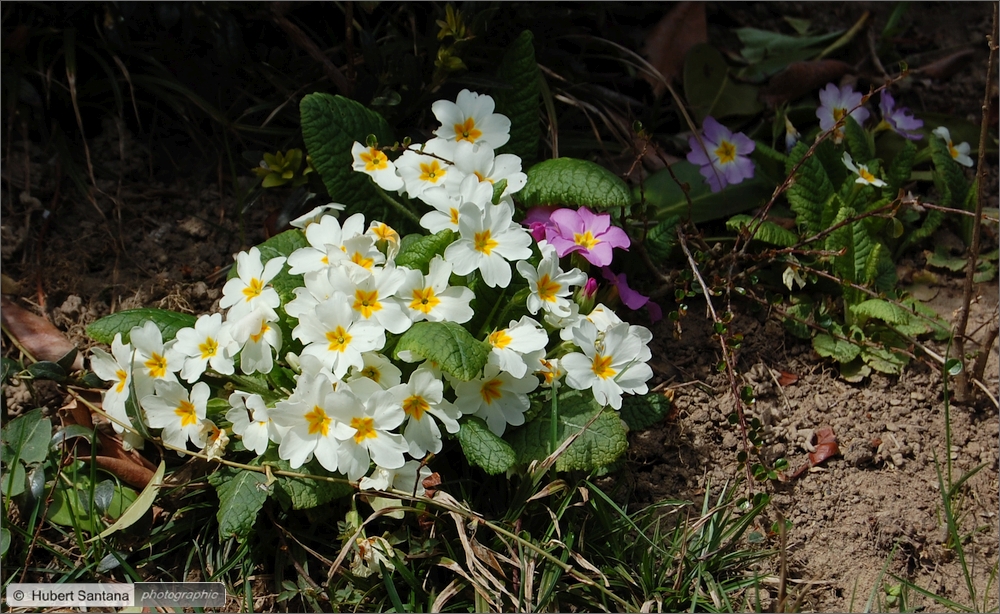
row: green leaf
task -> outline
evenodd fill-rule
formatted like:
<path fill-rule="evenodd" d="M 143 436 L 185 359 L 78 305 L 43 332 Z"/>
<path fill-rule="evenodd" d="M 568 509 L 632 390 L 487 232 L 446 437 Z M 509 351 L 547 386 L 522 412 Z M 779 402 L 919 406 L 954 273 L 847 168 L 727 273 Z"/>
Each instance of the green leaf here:
<path fill-rule="evenodd" d="M 855 305 L 849 307 L 856 316 L 862 316 L 866 318 L 875 318 L 890 324 L 906 324 L 910 317 L 908 311 L 897 305 L 882 299 L 870 299 Z"/>
<path fill-rule="evenodd" d="M 672 164 L 671 168 L 658 171 L 644 181 L 642 196 L 646 203 L 656 208 L 656 218 L 667 219 L 675 215 L 683 219 L 689 219 L 696 224 L 723 218 L 760 206 L 770 198 L 774 187 L 761 178 L 756 178 L 728 186 L 720 192 L 713 192 L 699 171 L 699 167 L 685 160 Z M 671 176 L 671 169 L 678 180 L 688 186 L 688 193 L 686 197 L 684 190 Z M 634 202 L 640 202 L 640 192 L 638 186 L 633 191 Z"/>
<path fill-rule="evenodd" d="M 885 179 L 888 185 L 886 192 L 890 194 L 897 194 L 900 188 L 909 181 L 917 150 L 916 144 L 912 140 L 904 139 L 902 147 L 893 158 L 886 171 L 885 175 Z"/>
<path fill-rule="evenodd" d="M 462 421 L 457 436 L 466 458 L 471 465 L 480 467 L 489 474 L 494 475 L 505 472 L 513 466 L 516 460 L 516 455 L 512 447 L 505 441 L 491 431 L 482 419 L 468 415 Z"/>
<path fill-rule="evenodd" d="M 733 116 L 752 116 L 764 109 L 758 98 L 758 88 L 752 85 L 735 83 L 729 76 L 728 66 L 720 52 L 710 44 L 701 43 L 692 47 L 685 56 L 683 72 L 684 95 L 699 123 L 708 115 L 718 119 Z"/>
<path fill-rule="evenodd" d="M 676 215 L 672 215 L 657 224 L 647 232 L 645 241 L 643 244 L 651 259 L 655 262 L 666 262 L 670 257 L 674 249 L 678 243 L 678 238 L 676 232 L 676 227 L 680 222 L 680 217 Z"/>
<path fill-rule="evenodd" d="M 840 364 L 840 376 L 846 381 L 853 383 L 860 383 L 863 379 L 871 374 L 872 369 L 859 357 L 852 361 Z"/>
<path fill-rule="evenodd" d="M 952 358 L 947 360 L 944 366 L 947 374 L 953 377 L 958 376 L 962 372 L 963 368 L 962 362 L 956 358 Z"/>
<path fill-rule="evenodd" d="M 347 98 L 321 93 L 313 93 L 304 97 L 300 105 L 301 122 L 303 137 L 314 167 L 326 187 L 331 200 L 349 205 L 344 215 L 382 205 L 383 201 L 369 176 L 352 170 L 353 159 L 351 149 L 354 142 L 365 143 L 369 134 L 374 134 L 380 145 L 388 145 L 393 143 L 392 131 L 382 116 Z"/>
<path fill-rule="evenodd" d="M 941 245 L 937 245 L 934 252 L 928 256 L 926 265 L 937 268 L 943 268 L 955 272 L 961 271 L 965 269 L 968 263 L 968 259 L 964 257 L 958 257 L 950 255 L 947 248 Z"/>
<path fill-rule="evenodd" d="M 889 349 L 877 347 L 866 347 L 861 349 L 861 357 L 867 365 L 873 369 L 882 373 L 893 375 L 897 375 L 901 374 L 903 369 L 910 360 L 906 355 L 889 350 Z"/>
<path fill-rule="evenodd" d="M 796 215 L 796 223 L 810 235 L 814 235 L 825 229 L 822 222 L 823 212 L 827 203 L 834 195 L 835 189 L 821 161 L 816 156 L 806 159 L 800 166 L 792 186 L 787 190 L 786 195 L 791 208 Z M 789 174 L 797 163 L 804 158 L 809 148 L 805 142 L 799 141 L 790 153 L 786 170 Z"/>
<path fill-rule="evenodd" d="M 838 38 L 843 30 L 820 35 L 808 36 L 792 36 L 760 29 L 747 27 L 734 30 L 744 46 L 741 50 L 741 55 L 751 63 L 756 63 L 765 59 L 790 52 L 807 50 L 807 57 L 817 52 L 809 48 L 824 46 Z"/>
<path fill-rule="evenodd" d="M 3 459 L 6 464 L 14 463 L 18 460 L 26 464 L 40 463 L 45 460 L 48 454 L 48 447 L 52 434 L 52 428 L 50 419 L 43 416 L 43 409 L 39 408 L 23 414 L 7 423 L 2 432 L 2 441 L 12 455 Z"/>
<path fill-rule="evenodd" d="M 585 395 L 577 390 L 560 395 L 556 434 L 559 445 L 573 434 L 580 432 L 595 415 L 600 414 L 597 418 L 564 452 L 556 461 L 556 471 L 582 470 L 587 471 L 610 465 L 628 448 L 627 433 L 617 413 L 613 409 L 600 407 L 589 393 Z M 543 459 L 551 453 L 551 415 L 543 411 L 536 419 L 513 431 L 507 438 L 517 455 L 518 462 L 524 464 Z"/>
<path fill-rule="evenodd" d="M 818 334 L 813 339 L 813 348 L 821 357 L 831 357 L 841 363 L 848 363 L 858 356 L 861 350 L 857 345 L 843 339 L 833 337 L 827 334 Z"/>
<path fill-rule="evenodd" d="M 836 274 L 846 281 L 862 284 L 866 283 L 865 276 L 868 258 L 875 244 L 869 235 L 863 220 L 848 221 L 856 216 L 855 210 L 848 207 L 843 207 L 831 224 L 839 227 L 828 235 L 825 246 L 827 250 L 833 251 L 844 250 L 842 255 L 834 257 L 834 270 Z M 845 300 L 853 295 L 853 290 L 845 287 Z"/>
<path fill-rule="evenodd" d="M 49 380 L 57 382 L 63 382 L 66 378 L 66 371 L 58 364 L 54 362 L 44 361 L 39 361 L 28 366 L 27 370 L 33 379 L 38 380 Z"/>
<path fill-rule="evenodd" d="M 458 238 L 451 229 L 444 229 L 433 235 L 408 235 L 419 237 L 415 239 L 401 241 L 401 248 L 395 259 L 395 265 L 421 271 L 427 275 L 429 268 L 429 263 L 435 255 L 443 255 L 445 249 Z"/>
<path fill-rule="evenodd" d="M 0 382 L 7 384 L 11 376 L 21 370 L 21 368 L 18 362 L 7 357 L 3 357 L 0 360 L 2 363 L 2 374 L 0 374 Z"/>
<path fill-rule="evenodd" d="M 798 235 L 772 222 L 765 220 L 761 222 L 757 222 L 749 215 L 742 214 L 734 216 L 726 222 L 727 229 L 738 232 L 743 231 L 749 232 L 750 227 L 756 229 L 752 239 L 783 247 L 790 247 L 798 243 Z"/>
<path fill-rule="evenodd" d="M 24 465 L 20 462 L 16 462 L 11 465 L 9 463 L 7 468 L 0 477 L 0 492 L 5 497 L 15 497 L 26 491 L 26 473 Z"/>
<path fill-rule="evenodd" d="M 12 540 L 10 531 L 4 527 L 0 529 L 0 557 L 2 557 L 6 554 L 9 549 Z"/>
<path fill-rule="evenodd" d="M 571 158 L 558 158 L 541 162 L 531 167 L 527 172 L 527 183 L 520 193 L 520 199 L 527 207 L 543 205 L 561 205 L 573 207 L 585 206 L 597 210 L 628 206 L 631 202 L 631 193 L 626 183 L 609 170 L 590 161 Z"/>
<path fill-rule="evenodd" d="M 151 321 L 160 329 L 164 343 L 171 340 L 181 328 L 193 327 L 196 321 L 196 316 L 162 309 L 148 308 L 138 308 L 118 312 L 104 317 L 96 321 L 87 327 L 86 331 L 89 336 L 96 341 L 110 345 L 113 341 L 116 334 L 121 333 L 123 343 L 130 343 L 130 331 L 135 327 L 141 327 L 146 321 Z"/>
<path fill-rule="evenodd" d="M 208 480 L 216 489 L 219 499 L 219 508 L 217 512 L 220 539 L 224 541 L 232 536 L 241 540 L 245 539 L 252 529 L 258 514 L 273 488 L 267 485 L 267 478 L 263 473 L 224 466 L 209 476 Z"/>
<path fill-rule="evenodd" d="M 874 157 L 874 147 L 871 135 L 863 129 L 853 116 L 848 115 L 845 120 L 844 132 L 846 145 L 856 165 L 857 164 L 869 165 Z M 868 170 L 872 170 L 870 166 Z"/>
<path fill-rule="evenodd" d="M 405 350 L 435 363 L 444 371 L 463 381 L 469 381 L 478 377 L 489 356 L 490 347 L 487 343 L 477 340 L 461 325 L 451 322 L 418 322 L 401 336 L 393 354 L 397 359 L 400 352 Z"/>
<path fill-rule="evenodd" d="M 334 499 L 351 495 L 355 490 L 350 484 L 284 476 L 277 476 L 277 485 L 289 499 L 294 510 L 313 508 L 324 504 Z M 266 463 L 281 470 L 321 476 L 330 474 L 314 459 L 299 469 L 293 470 L 287 460 L 277 459 Z M 347 477 L 340 474 L 335 474 L 331 477 Z"/>
<path fill-rule="evenodd" d="M 808 303 L 799 303 L 789 307 L 786 311 L 790 317 L 785 319 L 784 323 L 789 332 L 800 339 L 806 340 L 811 338 L 811 330 L 806 323 L 811 321 L 813 306 Z M 798 319 L 791 319 L 793 317 Z"/>
<path fill-rule="evenodd" d="M 510 45 L 505 53 L 498 70 L 497 76 L 500 81 L 510 86 L 510 89 L 496 89 L 493 95 L 496 105 L 496 112 L 506 116 L 511 120 L 510 139 L 507 144 L 497 150 L 497 154 L 510 153 L 519 156 L 525 168 L 533 164 L 537 160 L 541 131 L 538 115 L 540 89 L 540 72 L 535 57 L 532 32 L 525 30 Z"/>
<path fill-rule="evenodd" d="M 665 394 L 651 393 L 640 396 L 629 395 L 624 397 L 620 413 L 621 418 L 625 421 L 630 430 L 641 430 L 649 427 L 663 420 L 668 414 L 672 406 L 672 402 Z"/>

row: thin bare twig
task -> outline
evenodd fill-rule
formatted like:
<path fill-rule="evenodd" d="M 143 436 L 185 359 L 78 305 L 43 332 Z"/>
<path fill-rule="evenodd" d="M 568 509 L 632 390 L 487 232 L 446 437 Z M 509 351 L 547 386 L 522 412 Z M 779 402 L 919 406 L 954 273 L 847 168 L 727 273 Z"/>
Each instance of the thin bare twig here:
<path fill-rule="evenodd" d="M 956 351 L 963 364 L 963 369 L 957 378 L 955 396 L 957 401 L 963 402 L 968 399 L 970 391 L 968 370 L 964 367 L 965 359 L 965 344 L 976 270 L 980 249 L 980 234 L 986 174 L 984 165 L 987 141 L 989 112 L 992 102 L 990 91 L 998 49 L 995 39 L 998 23 L 998 5 L 994 3 L 991 35 L 987 36 L 987 43 L 990 50 L 988 62 L 985 92 L 982 111 L 977 170 L 977 188 L 975 217 L 973 217 L 972 242 L 966 267 L 966 276 L 963 293 L 963 299 L 957 325 L 954 334 Z M 982 351 L 989 352 L 990 348 L 986 347 Z"/>

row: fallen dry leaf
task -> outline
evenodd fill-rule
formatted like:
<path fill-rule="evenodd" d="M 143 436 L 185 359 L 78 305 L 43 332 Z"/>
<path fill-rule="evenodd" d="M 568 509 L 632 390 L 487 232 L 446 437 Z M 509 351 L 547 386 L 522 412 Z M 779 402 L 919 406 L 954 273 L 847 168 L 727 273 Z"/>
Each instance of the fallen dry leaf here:
<path fill-rule="evenodd" d="M 976 54 L 974 49 L 968 48 L 951 54 L 943 58 L 920 67 L 911 70 L 911 74 L 925 76 L 932 79 L 944 81 L 949 79 L 955 75 L 968 64 L 969 60 Z"/>
<path fill-rule="evenodd" d="M 0 316 L 5 327 L 21 346 L 37 360 L 56 362 L 76 347 L 49 321 L 21 307 L 4 296 L 0 296 Z M 73 370 L 83 369 L 83 357 L 78 354 L 72 366 Z"/>
<path fill-rule="evenodd" d="M 704 2 L 678 2 L 648 34 L 644 46 L 644 52 L 649 61 L 662 75 L 669 82 L 679 77 L 683 69 L 685 57 L 689 49 L 697 44 L 708 42 L 705 9 Z M 646 76 L 658 97 L 665 89 L 664 83 L 650 76 Z"/>
<path fill-rule="evenodd" d="M 156 467 L 136 450 L 125 450 L 120 435 L 103 430 L 106 424 L 96 428 L 98 443 L 98 454 L 93 456 L 96 466 L 114 475 L 126 483 L 142 490 L 152 478 Z M 72 399 L 59 410 L 64 427 L 75 423 L 90 430 L 94 428 L 91 412 L 84 406 L 77 403 L 76 399 Z M 86 461 L 92 458 L 89 444 L 85 440 L 77 439 L 71 444 L 77 446 L 76 457 Z"/>
<path fill-rule="evenodd" d="M 831 427 L 821 427 L 814 432 L 811 442 L 814 446 L 814 450 L 808 454 L 808 461 L 804 463 L 793 472 L 786 476 L 782 475 L 782 481 L 790 481 L 799 477 L 810 468 L 819 464 L 832 457 L 840 454 L 836 437 Z"/>
<path fill-rule="evenodd" d="M 791 385 L 797 382 L 798 376 L 794 374 L 780 370 L 780 374 L 778 378 L 778 384 L 782 387 L 786 387 Z"/>
<path fill-rule="evenodd" d="M 760 98 L 764 103 L 773 108 L 786 102 L 790 102 L 816 90 L 829 82 L 838 82 L 845 74 L 854 73 L 853 66 L 838 60 L 825 59 L 813 61 L 800 61 L 789 64 L 787 68 L 773 76 L 766 87 L 761 90 Z"/>

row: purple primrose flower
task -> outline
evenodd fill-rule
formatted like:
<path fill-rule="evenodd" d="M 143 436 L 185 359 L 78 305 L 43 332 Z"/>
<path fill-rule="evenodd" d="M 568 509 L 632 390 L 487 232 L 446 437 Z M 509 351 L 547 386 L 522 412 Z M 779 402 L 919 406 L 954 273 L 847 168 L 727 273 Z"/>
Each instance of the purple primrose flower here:
<path fill-rule="evenodd" d="M 816 112 L 821 130 L 828 130 L 832 128 L 849 113 L 859 124 L 863 124 L 868 118 L 870 114 L 868 110 L 859 106 L 863 99 L 862 95 L 849 86 L 839 88 L 830 82 L 819 94 L 821 105 Z M 842 128 L 837 128 L 834 137 L 835 143 L 840 143 L 844 137 Z"/>
<path fill-rule="evenodd" d="M 887 90 L 882 90 L 879 106 L 882 116 L 882 120 L 877 129 L 891 129 L 907 139 L 914 140 L 922 139 L 923 135 L 915 131 L 923 127 L 924 122 L 914 117 L 906 107 L 897 107 L 894 98 Z"/>
<path fill-rule="evenodd" d="M 555 247 L 560 257 L 577 252 L 590 263 L 596 266 L 606 266 L 612 262 L 612 248 L 628 249 L 630 241 L 624 230 L 611 224 L 610 214 L 595 214 L 586 208 L 582 207 L 578 210 L 563 208 L 552 212 L 545 230 L 545 239 Z"/>
<path fill-rule="evenodd" d="M 656 322 L 662 319 L 662 310 L 658 304 L 654 302 L 648 297 L 632 289 L 628 285 L 626 275 L 622 273 L 616 275 L 609 267 L 602 267 L 602 276 L 617 289 L 619 297 L 625 306 L 634 311 L 639 309 L 645 306 L 649 312 L 651 322 Z"/>
<path fill-rule="evenodd" d="M 734 133 L 708 115 L 704 120 L 701 142 L 694 136 L 689 137 L 689 144 L 693 150 L 686 156 L 689 162 L 701 166 L 700 172 L 706 179 L 713 192 L 720 192 L 726 185 L 739 183 L 754 176 L 754 166 L 748 155 L 754 151 L 755 143 L 743 133 Z"/>

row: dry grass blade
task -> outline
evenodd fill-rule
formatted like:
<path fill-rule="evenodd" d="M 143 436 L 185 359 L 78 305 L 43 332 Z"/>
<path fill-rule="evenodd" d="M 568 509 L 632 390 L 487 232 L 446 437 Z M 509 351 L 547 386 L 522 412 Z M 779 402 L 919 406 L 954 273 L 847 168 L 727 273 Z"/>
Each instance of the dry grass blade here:
<path fill-rule="evenodd" d="M 451 581 L 437 596 L 431 606 L 431 612 L 440 612 L 445 606 L 450 599 L 459 594 L 464 587 L 462 581 L 461 583 L 457 577 Z"/>

